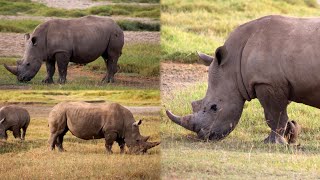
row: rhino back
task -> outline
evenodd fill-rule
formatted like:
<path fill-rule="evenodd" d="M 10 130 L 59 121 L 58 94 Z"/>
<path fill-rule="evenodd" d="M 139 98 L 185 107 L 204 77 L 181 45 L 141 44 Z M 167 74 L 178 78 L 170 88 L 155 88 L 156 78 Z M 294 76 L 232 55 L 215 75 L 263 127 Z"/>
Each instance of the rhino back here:
<path fill-rule="evenodd" d="M 48 25 L 49 23 L 47 34 L 47 46 L 48 56 L 51 57 L 58 52 L 64 52 L 70 54 L 70 62 L 83 63 L 88 63 L 93 61 L 103 54 L 107 49 L 110 37 L 113 34 L 119 35 L 117 34 L 123 35 L 123 32 L 120 28 L 112 19 L 93 16 L 88 16 L 80 18 L 67 20 L 58 19 L 47 21 Z"/>
<path fill-rule="evenodd" d="M 114 103 L 110 104 L 97 105 L 83 102 L 67 102 L 59 105 L 58 109 L 64 114 L 66 118 L 59 118 L 63 120 L 61 120 L 60 124 L 66 124 L 71 133 L 77 137 L 83 139 L 96 139 L 104 137 L 104 132 L 116 132 L 119 136 L 123 135 L 125 128 L 126 121 L 128 115 L 123 113 L 126 113 L 122 106 Z M 131 114 L 133 122 L 131 124 L 134 122 L 132 114 Z M 131 120 L 129 117 L 129 121 Z"/>
<path fill-rule="evenodd" d="M 30 116 L 27 110 L 18 106 L 14 105 L 8 105 L 10 106 L 5 106 L 1 108 L 0 109 L 0 114 L 1 118 L 5 118 L 5 124 L 6 128 L 9 128 L 13 126 L 17 126 L 22 127 L 30 122 Z"/>
<path fill-rule="evenodd" d="M 320 18 L 298 18 L 278 16 L 270 16 L 265 18 L 256 20 L 253 24 L 257 27 L 250 35 L 243 49 L 241 60 L 241 65 L 244 81 L 249 92 L 254 95 L 254 88 L 256 84 L 268 84 L 285 93 L 289 100 L 300 102 L 320 108 L 320 91 L 315 91 L 315 89 L 320 89 L 320 78 L 317 74 L 320 66 L 320 45 L 318 42 L 320 35 L 319 31 L 320 27 Z"/>

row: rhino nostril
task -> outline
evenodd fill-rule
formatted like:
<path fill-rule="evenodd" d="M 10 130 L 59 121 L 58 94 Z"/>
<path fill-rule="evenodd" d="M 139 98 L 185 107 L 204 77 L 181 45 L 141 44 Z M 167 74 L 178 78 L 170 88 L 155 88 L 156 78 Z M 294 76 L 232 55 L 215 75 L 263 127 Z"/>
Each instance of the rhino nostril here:
<path fill-rule="evenodd" d="M 217 111 L 217 106 L 218 105 L 214 104 L 210 107 L 211 110 L 216 111 Z"/>

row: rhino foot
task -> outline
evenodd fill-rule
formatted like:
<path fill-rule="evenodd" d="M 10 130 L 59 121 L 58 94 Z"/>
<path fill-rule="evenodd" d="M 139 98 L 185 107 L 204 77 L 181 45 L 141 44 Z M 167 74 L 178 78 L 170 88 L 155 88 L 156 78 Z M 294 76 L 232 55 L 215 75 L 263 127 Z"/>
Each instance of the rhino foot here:
<path fill-rule="evenodd" d="M 42 83 L 49 84 L 53 84 L 54 82 L 52 78 L 47 78 L 43 80 L 42 79 Z"/>
<path fill-rule="evenodd" d="M 285 138 L 279 135 L 276 135 L 272 134 L 268 136 L 264 141 L 264 143 L 269 144 L 267 143 L 280 144 L 288 144 L 288 143 Z"/>

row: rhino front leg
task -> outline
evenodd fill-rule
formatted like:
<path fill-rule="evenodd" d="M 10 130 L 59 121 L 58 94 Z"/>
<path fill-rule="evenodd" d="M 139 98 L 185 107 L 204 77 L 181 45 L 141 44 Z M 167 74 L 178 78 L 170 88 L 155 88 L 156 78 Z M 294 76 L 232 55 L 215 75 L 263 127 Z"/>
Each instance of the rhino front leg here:
<path fill-rule="evenodd" d="M 116 141 L 117 135 L 116 133 L 106 133 L 104 134 L 105 140 L 105 145 L 107 152 L 107 153 L 111 154 L 113 153 L 112 148 L 113 142 Z"/>
<path fill-rule="evenodd" d="M 22 140 L 21 137 L 21 131 L 19 127 L 13 127 L 13 134 L 15 138 L 18 138 Z"/>
<path fill-rule="evenodd" d="M 125 143 L 124 138 L 119 138 L 118 137 L 117 142 L 120 148 L 120 154 L 123 154 L 125 151 Z"/>
<path fill-rule="evenodd" d="M 266 121 L 268 125 L 271 129 L 271 131 L 269 135 L 264 141 L 266 143 L 274 143 L 287 144 L 287 142 L 284 137 L 284 135 L 288 119 L 287 111 L 287 107 L 289 103 L 287 97 L 282 91 L 273 89 L 271 86 L 265 85 L 259 85 L 256 89 L 256 93 L 259 100 L 264 109 L 264 110 Z"/>
<path fill-rule="evenodd" d="M 57 53 L 55 56 L 55 58 L 57 62 L 59 74 L 59 78 L 58 83 L 60 84 L 64 84 L 66 81 L 67 72 L 68 64 L 70 60 L 70 56 L 68 54 L 64 53 Z"/>
<path fill-rule="evenodd" d="M 54 83 L 53 78 L 53 76 L 55 72 L 55 62 L 57 62 L 53 59 L 54 60 L 47 60 L 46 63 L 47 76 L 46 77 L 42 82 L 45 83 L 50 84 Z"/>

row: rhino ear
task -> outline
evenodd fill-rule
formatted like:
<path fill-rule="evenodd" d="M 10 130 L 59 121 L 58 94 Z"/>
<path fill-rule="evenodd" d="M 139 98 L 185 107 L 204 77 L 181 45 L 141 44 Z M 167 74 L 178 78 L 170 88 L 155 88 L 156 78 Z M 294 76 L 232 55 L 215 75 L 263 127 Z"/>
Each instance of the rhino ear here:
<path fill-rule="evenodd" d="M 142 120 L 137 121 L 139 122 L 135 122 L 131 125 L 135 126 L 137 126 L 141 125 L 142 121 Z"/>
<path fill-rule="evenodd" d="M 24 35 L 25 41 L 29 40 L 30 36 L 30 35 L 31 34 L 27 33 Z"/>
<path fill-rule="evenodd" d="M 215 52 L 216 61 L 217 60 L 219 65 L 222 65 L 226 62 L 222 60 L 225 59 L 228 53 L 227 52 L 227 48 L 226 50 L 225 46 L 220 46 L 222 47 L 217 48 Z"/>
<path fill-rule="evenodd" d="M 0 120 L 0 124 L 2 124 L 5 120 L 5 118 L 4 118 Z"/>
<path fill-rule="evenodd" d="M 34 47 L 37 43 L 37 37 L 33 37 L 32 36 L 31 41 Z"/>
<path fill-rule="evenodd" d="M 204 65 L 209 66 L 214 59 L 214 57 L 208 55 L 197 51 L 197 53 L 199 57 L 202 61 Z"/>

